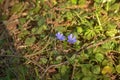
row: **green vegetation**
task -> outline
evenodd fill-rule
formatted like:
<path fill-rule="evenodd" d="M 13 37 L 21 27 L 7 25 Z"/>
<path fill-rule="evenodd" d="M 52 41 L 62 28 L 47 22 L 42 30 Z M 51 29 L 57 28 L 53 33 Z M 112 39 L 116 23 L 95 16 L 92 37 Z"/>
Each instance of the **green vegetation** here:
<path fill-rule="evenodd" d="M 120 80 L 120 0 L 0 0 L 0 58 L 0 80 Z M 67 38 L 71 33 L 74 37 L 67 39 Z M 58 35 L 56 39 L 56 33 L 61 32 Z M 61 34 L 65 36 L 60 37 Z"/>

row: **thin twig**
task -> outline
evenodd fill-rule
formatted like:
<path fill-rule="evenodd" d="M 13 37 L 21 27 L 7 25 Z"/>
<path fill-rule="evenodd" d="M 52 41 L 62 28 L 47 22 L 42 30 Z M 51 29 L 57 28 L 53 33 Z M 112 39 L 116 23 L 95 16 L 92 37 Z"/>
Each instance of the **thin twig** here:
<path fill-rule="evenodd" d="M 75 79 L 74 78 L 75 71 L 76 67 L 76 61 L 75 64 L 73 66 L 72 75 L 71 76 L 71 80 Z"/>
<path fill-rule="evenodd" d="M 61 63 L 60 64 L 52 65 L 47 68 L 46 69 L 41 77 L 42 80 L 44 80 L 44 77 L 47 72 L 50 68 L 57 67 L 61 65 L 66 64 L 69 62 L 67 61 Z"/>
<path fill-rule="evenodd" d="M 28 59 L 26 60 L 28 60 L 32 63 L 36 65 L 44 71 L 45 69 L 40 65 L 38 65 L 40 64 L 35 61 Z"/>
<path fill-rule="evenodd" d="M 10 55 L 0 55 L 0 57 L 13 57 L 22 58 L 26 58 L 22 56 Z"/>

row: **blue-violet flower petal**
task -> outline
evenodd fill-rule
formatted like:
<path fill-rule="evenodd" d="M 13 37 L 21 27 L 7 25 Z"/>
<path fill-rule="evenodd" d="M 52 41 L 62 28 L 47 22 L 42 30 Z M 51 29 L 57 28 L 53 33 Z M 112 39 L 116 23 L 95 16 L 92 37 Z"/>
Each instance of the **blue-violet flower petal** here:
<path fill-rule="evenodd" d="M 56 33 L 56 38 L 60 40 L 61 41 L 65 40 L 65 36 L 61 33 L 60 32 Z"/>
<path fill-rule="evenodd" d="M 75 36 L 72 35 L 74 34 L 70 34 L 68 37 L 68 40 L 67 41 L 72 44 L 73 44 L 77 41 Z"/>

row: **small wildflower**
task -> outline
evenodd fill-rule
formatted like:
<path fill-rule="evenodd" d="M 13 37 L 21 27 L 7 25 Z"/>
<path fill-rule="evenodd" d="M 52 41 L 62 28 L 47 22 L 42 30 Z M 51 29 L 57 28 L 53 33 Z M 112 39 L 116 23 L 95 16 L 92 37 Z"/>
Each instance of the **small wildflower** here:
<path fill-rule="evenodd" d="M 65 40 L 65 36 L 61 33 L 60 32 L 56 33 L 57 40 L 58 39 L 61 41 Z"/>
<path fill-rule="evenodd" d="M 72 44 L 74 44 L 76 42 L 76 38 L 77 37 L 73 36 L 73 34 L 71 34 L 68 36 L 68 40 L 67 41 Z"/>

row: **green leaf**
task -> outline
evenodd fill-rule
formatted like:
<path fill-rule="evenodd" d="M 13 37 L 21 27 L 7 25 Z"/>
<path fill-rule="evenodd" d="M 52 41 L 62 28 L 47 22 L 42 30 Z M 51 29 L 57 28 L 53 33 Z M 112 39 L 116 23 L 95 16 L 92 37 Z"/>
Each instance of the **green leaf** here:
<path fill-rule="evenodd" d="M 67 70 L 67 66 L 63 65 L 62 67 L 61 65 L 61 70 L 60 70 L 62 74 L 62 75 L 66 75 L 65 74 Z"/>
<path fill-rule="evenodd" d="M 95 33 L 97 34 L 101 33 L 99 32 L 103 30 L 102 26 L 95 26 L 94 29 Z"/>
<path fill-rule="evenodd" d="M 73 54 L 71 58 L 68 58 L 70 63 L 73 64 L 74 64 L 76 56 L 74 53 L 74 56 Z"/>
<path fill-rule="evenodd" d="M 84 6 L 86 4 L 86 0 L 78 0 L 78 4 L 81 6 Z"/>
<path fill-rule="evenodd" d="M 120 73 L 120 64 L 116 66 L 116 70 L 119 74 Z"/>
<path fill-rule="evenodd" d="M 37 23 L 38 25 L 39 26 L 44 25 L 45 22 L 45 18 L 44 17 L 40 17 Z"/>
<path fill-rule="evenodd" d="M 40 63 L 45 64 L 46 64 L 48 60 L 45 58 L 40 58 Z"/>
<path fill-rule="evenodd" d="M 72 20 L 73 18 L 73 16 L 71 12 L 67 12 L 65 16 L 65 18 L 66 16 L 68 20 Z"/>
<path fill-rule="evenodd" d="M 79 34 L 83 32 L 83 29 L 81 27 L 77 27 L 77 33 Z"/>
<path fill-rule="evenodd" d="M 79 80 L 85 75 L 81 74 L 80 70 L 76 70 L 78 71 L 75 71 L 74 76 L 74 80 Z"/>
<path fill-rule="evenodd" d="M 112 68 L 109 66 L 105 66 L 102 70 L 102 74 L 112 73 L 110 72 L 112 72 Z"/>
<path fill-rule="evenodd" d="M 61 79 L 59 80 L 66 79 L 64 80 L 69 80 L 69 74 L 70 70 L 68 66 L 64 65 L 62 65 L 60 69 Z"/>
<path fill-rule="evenodd" d="M 112 41 L 111 41 L 104 43 L 102 46 L 102 48 L 107 49 L 113 49 L 115 47 L 116 43 Z"/>
<path fill-rule="evenodd" d="M 41 34 L 43 31 L 47 29 L 47 26 L 45 25 L 43 25 L 39 27 L 36 32 L 37 34 Z"/>
<path fill-rule="evenodd" d="M 91 76 L 92 74 L 90 70 L 90 67 L 93 65 L 91 64 L 81 64 L 82 73 L 86 76 Z"/>
<path fill-rule="evenodd" d="M 108 60 L 104 59 L 102 62 L 103 67 L 104 66 L 108 64 L 110 62 Z"/>
<path fill-rule="evenodd" d="M 104 55 L 100 53 L 96 53 L 95 57 L 97 61 L 102 62 L 103 58 L 104 60 Z"/>
<path fill-rule="evenodd" d="M 87 78 L 86 76 L 81 79 L 83 80 L 92 80 L 91 77 L 88 76 Z"/>
<path fill-rule="evenodd" d="M 18 34 L 19 38 L 23 38 L 30 33 L 29 32 L 28 30 L 22 30 L 20 34 L 19 35 Z M 23 29 L 22 27 L 21 29 Z"/>
<path fill-rule="evenodd" d="M 19 19 L 20 23 L 20 24 L 24 24 L 26 22 L 26 18 L 21 18 Z"/>
<path fill-rule="evenodd" d="M 116 35 L 117 31 L 116 29 L 112 29 L 108 31 L 106 31 L 106 35 L 110 37 L 114 37 Z"/>
<path fill-rule="evenodd" d="M 34 27 L 34 29 L 33 27 L 31 31 L 32 33 L 33 34 L 37 34 L 37 32 L 38 28 Z"/>
<path fill-rule="evenodd" d="M 71 0 L 72 4 L 77 4 L 77 0 Z"/>
<path fill-rule="evenodd" d="M 57 32 L 65 32 L 66 30 L 66 28 L 62 26 L 60 26 L 55 29 Z"/>
<path fill-rule="evenodd" d="M 34 36 L 30 38 L 26 38 L 25 43 L 28 47 L 29 46 L 33 45 L 34 41 L 35 43 L 36 38 Z"/>
<path fill-rule="evenodd" d="M 87 29 L 84 35 L 85 38 L 89 40 L 96 36 L 95 31 L 91 29 Z"/>
<path fill-rule="evenodd" d="M 58 72 L 58 74 L 56 74 L 52 76 L 52 80 L 61 80 L 61 76 Z"/>
<path fill-rule="evenodd" d="M 47 26 L 45 25 L 41 25 L 40 27 L 36 27 L 32 28 L 32 31 L 30 31 L 34 34 L 40 34 L 45 30 L 47 30 Z"/>
<path fill-rule="evenodd" d="M 100 66 L 98 65 L 94 65 L 96 66 L 92 66 L 92 68 L 91 68 L 93 73 L 95 74 L 99 74 L 100 72 Z"/>
<path fill-rule="evenodd" d="M 11 13 L 17 13 L 21 11 L 23 7 L 23 4 L 22 3 L 18 3 L 14 5 L 11 10 Z"/>
<path fill-rule="evenodd" d="M 62 60 L 62 56 L 57 56 L 56 59 L 57 61 L 61 61 Z"/>

